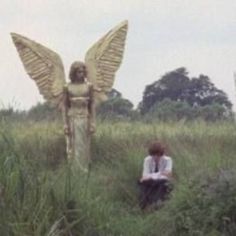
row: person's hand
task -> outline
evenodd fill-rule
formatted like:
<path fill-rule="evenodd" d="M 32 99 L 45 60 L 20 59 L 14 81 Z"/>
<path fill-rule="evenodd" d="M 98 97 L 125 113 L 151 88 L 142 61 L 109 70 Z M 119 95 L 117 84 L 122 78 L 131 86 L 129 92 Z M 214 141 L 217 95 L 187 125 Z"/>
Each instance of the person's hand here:
<path fill-rule="evenodd" d="M 140 180 L 141 183 L 145 181 L 150 180 L 152 178 L 149 176 L 142 176 Z"/>
<path fill-rule="evenodd" d="M 64 133 L 65 135 L 69 135 L 70 134 L 70 130 L 68 125 L 65 125 L 64 128 Z"/>
<path fill-rule="evenodd" d="M 162 175 L 168 178 L 171 178 L 172 177 L 172 173 L 169 171 L 164 171 L 160 173 Z"/>

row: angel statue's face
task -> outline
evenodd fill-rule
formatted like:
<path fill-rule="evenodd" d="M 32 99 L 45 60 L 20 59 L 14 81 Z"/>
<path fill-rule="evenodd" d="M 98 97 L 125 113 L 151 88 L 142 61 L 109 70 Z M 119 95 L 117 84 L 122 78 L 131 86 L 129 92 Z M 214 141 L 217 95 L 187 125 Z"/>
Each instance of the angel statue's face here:
<path fill-rule="evenodd" d="M 85 66 L 81 66 L 77 68 L 74 75 L 75 82 L 84 82 L 84 80 L 86 76 L 86 71 Z"/>
<path fill-rule="evenodd" d="M 75 62 L 71 65 L 70 74 L 69 76 L 72 83 L 81 83 L 85 82 L 85 79 L 87 75 L 86 67 L 84 63 L 80 62 Z"/>

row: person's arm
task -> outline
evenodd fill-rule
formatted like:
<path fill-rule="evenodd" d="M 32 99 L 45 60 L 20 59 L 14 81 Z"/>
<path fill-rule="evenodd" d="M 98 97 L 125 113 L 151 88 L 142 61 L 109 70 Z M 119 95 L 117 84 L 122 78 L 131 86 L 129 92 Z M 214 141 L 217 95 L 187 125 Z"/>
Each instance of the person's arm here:
<path fill-rule="evenodd" d="M 172 176 L 172 171 L 173 163 L 171 158 L 170 157 L 167 161 L 164 171 L 163 170 L 160 174 L 167 177 L 167 178 L 171 178 Z"/>
<path fill-rule="evenodd" d="M 146 175 L 150 174 L 149 162 L 147 158 L 145 158 L 143 164 L 143 169 L 142 176 L 148 176 Z"/>
<path fill-rule="evenodd" d="M 145 157 L 143 164 L 143 168 L 142 177 L 140 178 L 140 182 L 142 182 L 146 180 L 151 179 L 150 175 L 149 160 L 146 158 Z"/>

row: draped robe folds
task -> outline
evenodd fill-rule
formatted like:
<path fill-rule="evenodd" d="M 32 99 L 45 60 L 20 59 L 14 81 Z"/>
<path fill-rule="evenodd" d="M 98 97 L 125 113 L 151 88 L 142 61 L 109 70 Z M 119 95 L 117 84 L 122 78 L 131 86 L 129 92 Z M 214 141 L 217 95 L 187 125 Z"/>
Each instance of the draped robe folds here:
<path fill-rule="evenodd" d="M 69 159 L 73 164 L 74 168 L 80 167 L 78 168 L 86 172 L 88 171 L 90 160 L 90 149 L 91 135 L 89 131 L 90 120 L 89 103 L 91 98 L 90 95 L 90 87 L 88 83 L 84 83 L 80 84 L 68 84 L 67 88 L 68 92 L 69 103 L 69 107 L 67 110 L 68 123 L 70 132 L 67 138 L 67 154 Z"/>

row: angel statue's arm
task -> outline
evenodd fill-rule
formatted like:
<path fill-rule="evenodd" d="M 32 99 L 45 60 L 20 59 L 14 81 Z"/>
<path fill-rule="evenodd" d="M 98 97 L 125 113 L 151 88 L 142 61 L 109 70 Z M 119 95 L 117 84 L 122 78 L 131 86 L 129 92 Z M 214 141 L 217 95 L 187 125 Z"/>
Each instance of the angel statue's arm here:
<path fill-rule="evenodd" d="M 62 112 L 62 116 L 64 124 L 64 131 L 65 135 L 68 135 L 69 136 L 71 132 L 69 122 L 68 112 L 70 104 L 69 96 L 68 91 L 68 87 L 66 86 L 64 86 L 63 93 L 62 110 L 61 108 Z"/>
<path fill-rule="evenodd" d="M 92 84 L 90 86 L 90 92 L 89 107 L 88 106 L 89 112 L 89 131 L 92 133 L 94 133 L 96 128 L 96 114 L 95 97 L 94 88 Z"/>

